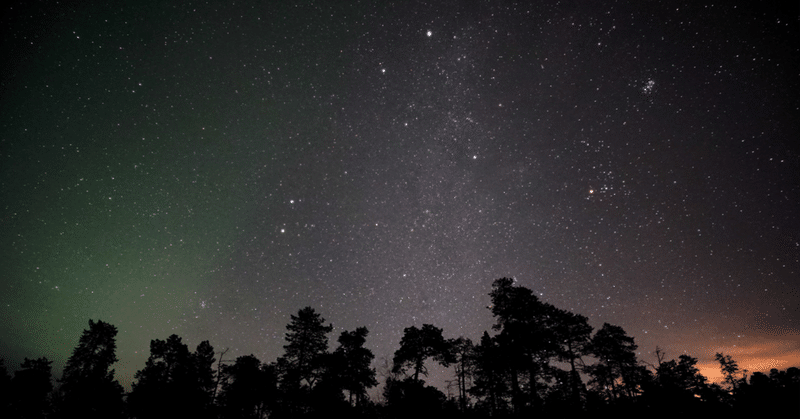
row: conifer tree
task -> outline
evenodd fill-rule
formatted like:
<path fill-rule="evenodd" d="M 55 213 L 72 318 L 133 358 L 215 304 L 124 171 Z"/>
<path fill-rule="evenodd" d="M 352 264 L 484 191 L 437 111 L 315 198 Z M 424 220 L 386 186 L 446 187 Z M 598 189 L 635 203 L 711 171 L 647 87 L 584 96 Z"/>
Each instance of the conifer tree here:
<path fill-rule="evenodd" d="M 89 319 L 89 329 L 84 331 L 77 346 L 68 360 L 65 367 L 60 381 L 62 385 L 61 389 L 63 396 L 61 411 L 65 416 L 73 416 L 78 415 L 89 418 L 108 418 L 121 417 L 123 413 L 123 388 L 115 378 L 114 371 L 111 367 L 117 360 L 115 338 L 117 334 L 117 327 L 99 320 L 95 322 Z"/>
<path fill-rule="evenodd" d="M 291 315 L 291 321 L 287 326 L 285 354 L 279 361 L 285 371 L 297 385 L 306 385 L 312 388 L 321 375 L 320 357 L 328 351 L 328 341 L 327 334 L 333 330 L 332 325 L 325 325 L 325 319 L 311 307 L 305 307 L 299 311 L 297 316 Z"/>
<path fill-rule="evenodd" d="M 413 326 L 404 329 L 404 334 L 401 340 L 399 349 L 395 352 L 393 361 L 394 363 L 393 372 L 398 373 L 404 373 L 410 368 L 414 370 L 413 377 L 415 381 L 419 380 L 419 374 L 427 376 L 427 369 L 424 364 L 426 358 L 432 358 L 445 367 L 451 363 L 449 347 L 447 342 L 443 337 L 441 329 L 429 324 L 424 324 L 421 329 Z"/>

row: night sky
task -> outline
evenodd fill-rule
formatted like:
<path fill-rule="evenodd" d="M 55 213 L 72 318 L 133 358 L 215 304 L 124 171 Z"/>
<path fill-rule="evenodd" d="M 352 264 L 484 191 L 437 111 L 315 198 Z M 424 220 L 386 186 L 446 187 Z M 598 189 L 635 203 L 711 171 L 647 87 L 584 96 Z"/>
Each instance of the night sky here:
<path fill-rule="evenodd" d="M 800 365 L 800 53 L 797 11 L 690 2 L 379 2 L 159 2 L 101 2 L 28 2 L 3 9 L 0 157 L 0 353 L 12 366 L 24 357 L 48 356 L 59 373 L 90 319 L 108 321 L 119 328 L 117 376 L 127 389 L 149 354 L 149 340 L 177 334 L 192 348 L 205 339 L 230 359 L 251 353 L 269 363 L 282 354 L 288 316 L 309 305 L 334 325 L 331 348 L 340 332 L 366 325 L 376 361 L 393 356 L 405 327 L 427 323 L 443 328 L 445 337 L 479 338 L 493 324 L 488 297 L 493 279 L 511 276 L 546 302 L 587 316 L 596 329 L 606 322 L 622 326 L 638 342 L 641 359 L 653 363 L 656 344 L 672 359 L 684 353 L 699 358 L 702 373 L 713 377 L 715 352 L 725 352 L 751 371 Z"/>

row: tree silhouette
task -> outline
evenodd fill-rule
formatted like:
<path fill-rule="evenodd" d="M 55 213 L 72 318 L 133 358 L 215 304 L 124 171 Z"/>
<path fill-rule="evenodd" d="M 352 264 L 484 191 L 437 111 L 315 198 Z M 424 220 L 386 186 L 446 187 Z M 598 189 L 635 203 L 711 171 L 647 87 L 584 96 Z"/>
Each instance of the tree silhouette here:
<path fill-rule="evenodd" d="M 691 397 L 697 397 L 701 392 L 706 384 L 707 378 L 701 375 L 697 366 L 698 359 L 684 354 L 679 356 L 679 361 L 672 360 L 661 364 L 657 370 L 656 377 L 659 384 L 663 387 L 670 387 L 686 393 Z"/>
<path fill-rule="evenodd" d="M 708 384 L 697 368 L 698 360 L 686 354 L 667 362 L 661 349 L 656 349 L 658 364 L 650 371 L 638 363 L 635 340 L 620 327 L 606 323 L 593 335 L 587 318 L 539 301 L 532 291 L 507 278 L 495 280 L 490 294 L 497 335 L 484 332 L 478 345 L 463 337 L 445 340 L 441 329 L 428 324 L 406 328 L 391 363 L 384 358 L 381 374 L 386 380 L 383 405 L 369 403 L 366 391 L 377 384 L 372 352 L 365 347 L 368 330 L 364 327 L 340 333 L 337 349 L 328 353 L 328 336 L 333 327 L 309 306 L 300 310 L 287 326 L 285 353 L 276 363 L 265 364 L 252 355 L 238 357 L 233 364 L 223 365 L 221 358 L 215 375 L 215 351 L 208 341 L 202 341 L 192 353 L 177 335 L 150 341 L 150 355 L 143 369 L 137 371 L 125 413 L 121 387 L 114 377 L 116 327 L 92 319 L 65 366 L 59 390 L 53 391 L 50 360 L 26 358 L 12 379 L 0 357 L 0 411 L 4 417 L 21 418 L 71 417 L 106 418 L 171 418 L 176 417 L 254 419 L 290 417 L 417 417 L 519 417 L 537 415 L 576 417 L 604 415 L 674 417 L 785 415 L 800 414 L 796 400 L 800 390 L 800 369 L 793 367 L 784 371 L 754 372 L 749 378 L 730 355 L 716 354 L 726 385 Z M 428 385 L 419 377 L 429 374 L 425 364 L 430 358 L 446 367 L 454 364 L 459 396 L 448 400 L 439 389 Z M 579 371 L 590 375 L 590 391 L 585 390 Z M 597 360 L 592 366 L 583 365 L 585 354 Z M 477 401 L 473 407 L 468 402 L 468 395 Z"/>
<path fill-rule="evenodd" d="M 635 351 L 638 347 L 634 342 L 633 338 L 628 336 L 621 327 L 604 323 L 603 327 L 596 333 L 591 342 L 591 352 L 599 361 L 588 369 L 593 377 L 591 382 L 599 392 L 605 395 L 608 400 L 615 400 L 624 396 L 631 398 L 639 392 L 639 386 L 647 376 L 647 370 L 638 364 Z"/>
<path fill-rule="evenodd" d="M 340 381 L 342 388 L 348 392 L 350 405 L 363 406 L 366 396 L 367 389 L 377 385 L 375 369 L 370 367 L 375 355 L 364 346 L 368 332 L 367 327 L 359 327 L 354 332 L 343 331 L 337 340 L 339 344 L 332 357 L 333 366 Z"/>
<path fill-rule="evenodd" d="M 468 391 L 480 400 L 480 405 L 484 406 L 490 415 L 495 415 L 498 413 L 506 410 L 506 404 L 505 397 L 509 390 L 500 350 L 497 345 L 494 339 L 491 338 L 487 331 L 483 333 L 480 343 L 475 347 L 474 354 L 474 376 L 473 387 Z"/>
<path fill-rule="evenodd" d="M 725 383 L 729 385 L 731 390 L 736 391 L 740 382 L 738 377 L 740 370 L 737 362 L 733 360 L 730 355 L 724 355 L 721 353 L 716 353 L 715 359 L 720 365 L 720 369 L 725 379 Z"/>
<path fill-rule="evenodd" d="M 216 401 L 218 392 L 220 391 L 220 385 L 224 377 L 223 370 L 223 362 L 228 362 L 223 360 L 224 356 L 231 348 L 227 348 L 224 350 L 219 352 L 220 357 L 217 361 L 217 366 L 215 375 L 215 379 L 213 387 L 212 396 L 212 401 Z"/>
<path fill-rule="evenodd" d="M 461 411 L 465 411 L 467 406 L 468 394 L 468 382 L 471 378 L 474 370 L 475 358 L 475 348 L 473 342 L 468 338 L 461 337 L 454 339 L 450 339 L 448 342 L 455 371 L 459 395 L 458 396 L 459 407 Z"/>
<path fill-rule="evenodd" d="M 48 395 L 53 389 L 51 366 L 52 362 L 43 357 L 36 359 L 24 359 L 20 370 L 16 371 L 11 382 L 11 417 L 20 418 L 46 418 L 50 409 L 48 401 Z"/>
<path fill-rule="evenodd" d="M 282 396 L 281 411 L 288 416 L 298 416 L 306 414 L 312 410 L 311 397 L 311 392 L 326 372 L 324 362 L 328 352 L 328 341 L 327 334 L 334 330 L 331 324 L 326 326 L 324 318 L 311 307 L 306 307 L 298 311 L 297 316 L 291 315 L 291 320 L 287 327 L 285 354 L 278 359 L 276 366 L 278 374 Z"/>
<path fill-rule="evenodd" d="M 655 370 L 655 374 L 652 381 L 644 385 L 644 398 L 649 405 L 666 415 L 674 416 L 679 415 L 683 416 L 696 414 L 702 406 L 700 405 L 703 397 L 707 395 L 708 389 L 705 377 L 700 374 L 696 366 L 698 360 L 688 355 L 681 355 L 678 360 L 663 361 L 663 352 L 657 347 L 656 352 L 659 363 Z"/>
<path fill-rule="evenodd" d="M 237 357 L 234 364 L 224 366 L 223 371 L 225 378 L 220 400 L 224 417 L 236 419 L 262 419 L 275 409 L 278 395 L 277 378 L 274 366 L 263 364 L 253 355 Z"/>
<path fill-rule="evenodd" d="M 12 379 L 5 365 L 5 360 L 2 358 L 0 358 L 0 412 L 8 412 L 10 409 L 10 405 L 12 400 L 11 395 L 11 385 Z"/>
<path fill-rule="evenodd" d="M 321 369 L 321 375 L 309 393 L 309 397 L 312 402 L 308 406 L 313 415 L 322 417 L 352 415 L 364 411 L 367 405 L 367 389 L 376 385 L 375 370 L 369 366 L 374 358 L 371 351 L 364 347 L 368 330 L 364 327 L 359 327 L 354 332 L 345 331 L 341 333 L 338 339 L 339 344 L 334 352 L 321 354 L 317 362 Z M 344 396 L 345 391 L 349 396 L 347 401 Z"/>
<path fill-rule="evenodd" d="M 421 330 L 413 326 L 404 329 L 404 334 L 401 340 L 399 349 L 395 352 L 393 360 L 393 372 L 398 373 L 404 373 L 410 368 L 414 370 L 413 379 L 418 381 L 420 374 L 427 376 L 427 370 L 424 364 L 425 360 L 431 357 L 445 367 L 451 362 L 449 350 L 447 341 L 443 337 L 441 329 L 429 324 L 424 324 Z"/>
<path fill-rule="evenodd" d="M 313 387 L 315 382 L 321 375 L 320 357 L 328 351 L 328 339 L 326 335 L 333 330 L 332 325 L 325 325 L 325 320 L 312 307 L 305 307 L 299 311 L 297 316 L 291 315 L 291 320 L 287 327 L 285 354 L 281 359 L 290 376 L 296 380 L 298 385 L 303 384 Z"/>
<path fill-rule="evenodd" d="M 213 366 L 216 360 L 214 357 L 214 348 L 210 345 L 209 341 L 202 341 L 196 348 L 195 352 L 191 356 L 198 387 L 198 401 L 203 411 L 210 412 L 213 408 L 216 387 L 217 383 Z"/>
<path fill-rule="evenodd" d="M 516 412 L 520 412 L 526 404 L 532 406 L 540 404 L 541 397 L 539 393 L 543 386 L 539 379 L 547 380 L 550 372 L 550 361 L 558 351 L 557 337 L 554 326 L 556 320 L 554 307 L 539 300 L 530 289 L 514 285 L 514 279 L 502 278 L 494 281 L 490 295 L 492 302 L 491 310 L 496 319 L 496 323 L 493 328 L 500 331 L 497 340 L 500 349 L 508 363 L 512 393 L 512 403 Z M 523 394 L 522 383 L 527 378 L 528 395 Z"/>
<path fill-rule="evenodd" d="M 319 356 L 318 363 L 321 373 L 313 388 L 308 389 L 308 400 L 306 404 L 311 417 L 319 417 L 342 416 L 352 413 L 352 404 L 345 399 L 344 391 L 346 375 L 346 368 L 345 361 L 341 354 L 325 353 Z"/>
<path fill-rule="evenodd" d="M 61 408 L 61 413 L 65 416 L 80 416 L 90 418 L 108 418 L 121 417 L 123 413 L 123 388 L 114 377 L 114 370 L 110 367 L 117 361 L 115 338 L 118 330 L 112 325 L 99 320 L 95 322 L 89 319 L 89 329 L 84 331 L 77 346 L 68 360 L 64 369 L 61 380 L 61 390 L 63 397 Z"/>
<path fill-rule="evenodd" d="M 426 385 L 422 380 L 415 379 L 411 376 L 403 380 L 388 379 L 384 390 L 384 394 L 391 417 L 405 418 L 409 417 L 418 418 L 436 418 L 441 417 L 446 397 L 440 390 L 435 387 Z"/>
<path fill-rule="evenodd" d="M 556 309 L 552 312 L 555 319 L 554 325 L 555 339 L 557 346 L 558 361 L 567 362 L 570 366 L 570 370 L 568 380 L 573 408 L 578 408 L 581 404 L 581 392 L 583 384 L 575 362 L 580 360 L 582 355 L 588 355 L 591 341 L 591 335 L 593 328 L 588 324 L 588 319 L 584 316 L 560 309 Z"/>
<path fill-rule="evenodd" d="M 154 339 L 150 345 L 150 355 L 144 368 L 135 374 L 136 382 L 128 399 L 131 410 L 137 418 L 168 418 L 177 416 L 206 416 L 211 402 L 206 366 L 213 364 L 213 358 L 209 361 L 209 351 L 213 357 L 213 350 L 206 341 L 198 346 L 199 353 L 192 354 L 177 335 L 172 335 L 165 341 Z"/>
<path fill-rule="evenodd" d="M 800 417 L 800 404 L 798 397 L 800 393 L 800 370 L 795 366 L 782 371 L 771 369 L 769 375 L 761 373 L 754 373 L 750 378 L 750 384 L 747 392 L 743 395 L 745 408 L 757 414 L 766 414 L 775 417 L 782 415 L 789 417 Z"/>

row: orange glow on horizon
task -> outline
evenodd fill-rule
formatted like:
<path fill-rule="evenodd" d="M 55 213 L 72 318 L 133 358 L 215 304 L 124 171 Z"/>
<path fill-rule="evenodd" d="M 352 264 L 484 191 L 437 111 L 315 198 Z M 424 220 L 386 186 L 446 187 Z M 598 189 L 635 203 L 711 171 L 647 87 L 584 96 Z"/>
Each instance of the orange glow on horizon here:
<path fill-rule="evenodd" d="M 697 367 L 701 374 L 707 378 L 710 383 L 722 383 L 724 378 L 720 370 L 720 364 L 713 359 L 716 352 L 731 356 L 738 365 L 741 374 L 747 370 L 747 377 L 751 376 L 755 372 L 762 372 L 768 375 L 771 369 L 785 370 L 791 367 L 800 367 L 800 348 L 797 348 L 797 339 L 785 339 L 763 338 L 751 344 L 738 345 L 731 347 L 719 347 L 705 354 L 704 359 L 698 362 Z"/>

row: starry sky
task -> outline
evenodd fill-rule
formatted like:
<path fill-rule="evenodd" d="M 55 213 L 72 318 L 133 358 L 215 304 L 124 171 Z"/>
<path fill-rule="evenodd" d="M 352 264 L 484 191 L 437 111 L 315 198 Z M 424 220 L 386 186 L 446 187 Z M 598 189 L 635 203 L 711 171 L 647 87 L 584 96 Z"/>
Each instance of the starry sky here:
<path fill-rule="evenodd" d="M 117 376 L 127 389 L 149 354 L 149 340 L 177 334 L 192 348 L 205 339 L 229 358 L 252 353 L 267 363 L 282 355 L 288 316 L 309 305 L 335 326 L 331 346 L 340 332 L 366 325 L 377 364 L 397 350 L 404 327 L 429 323 L 444 329 L 445 337 L 467 336 L 476 341 L 493 324 L 488 297 L 493 279 L 511 276 L 549 303 L 587 316 L 596 329 L 606 322 L 622 326 L 639 344 L 640 358 L 652 363 L 657 344 L 672 359 L 685 352 L 698 358 L 704 374 L 714 376 L 714 352 L 725 352 L 751 371 L 800 365 L 800 174 L 797 140 L 800 136 L 800 53 L 797 11 L 708 2 L 315 1 L 287 2 L 47 2 L 4 5 L 0 115 L 0 255 L 0 355 L 13 362 L 47 355 L 58 375 L 90 319 L 108 321 L 119 328 Z"/>

